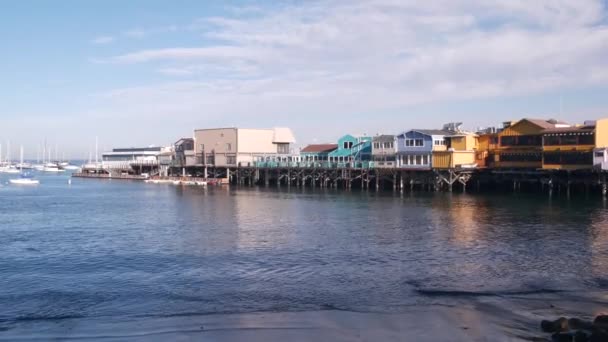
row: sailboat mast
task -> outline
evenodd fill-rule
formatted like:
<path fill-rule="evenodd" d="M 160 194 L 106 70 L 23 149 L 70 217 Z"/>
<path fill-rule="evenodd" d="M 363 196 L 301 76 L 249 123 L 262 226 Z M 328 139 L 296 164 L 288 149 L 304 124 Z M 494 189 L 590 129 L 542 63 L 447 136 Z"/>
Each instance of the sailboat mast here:
<path fill-rule="evenodd" d="M 20 149 L 20 172 L 22 172 L 23 164 L 23 157 L 24 159 L 23 154 L 24 154 L 23 150 L 23 146 L 21 144 Z"/>
<path fill-rule="evenodd" d="M 96 137 L 95 140 L 95 162 L 97 165 L 98 161 L 98 137 Z"/>

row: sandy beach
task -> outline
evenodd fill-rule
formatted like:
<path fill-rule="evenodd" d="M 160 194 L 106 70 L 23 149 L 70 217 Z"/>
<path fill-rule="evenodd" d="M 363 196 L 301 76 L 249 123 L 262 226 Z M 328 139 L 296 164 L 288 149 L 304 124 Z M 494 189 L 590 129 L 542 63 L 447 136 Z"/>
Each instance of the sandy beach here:
<path fill-rule="evenodd" d="M 142 341 L 329 341 L 476 341 L 497 340 L 489 337 L 503 335 L 504 340 L 509 340 L 495 325 L 478 312 L 467 309 L 457 309 L 436 306 L 431 308 L 416 308 L 407 313 L 391 314 L 363 313 L 332 311 L 273 313 L 258 313 L 161 318 L 131 319 L 120 322 L 102 319 L 94 320 L 68 319 L 52 322 L 25 322 L 17 327 L 0 335 L 0 339 L 8 341 L 63 340 Z"/>

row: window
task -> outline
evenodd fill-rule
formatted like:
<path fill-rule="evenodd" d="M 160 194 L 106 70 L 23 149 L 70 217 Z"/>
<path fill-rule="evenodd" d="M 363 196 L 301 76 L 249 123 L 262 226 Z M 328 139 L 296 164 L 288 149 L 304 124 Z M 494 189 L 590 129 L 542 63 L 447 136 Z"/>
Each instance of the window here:
<path fill-rule="evenodd" d="M 582 145 L 595 145 L 595 133 L 589 133 L 587 134 L 583 134 L 579 136 L 579 144 Z"/>
<path fill-rule="evenodd" d="M 446 145 L 446 141 L 444 140 L 435 140 L 434 143 L 434 145 L 439 146 Z"/>
<path fill-rule="evenodd" d="M 602 151 L 598 152 L 595 152 L 595 157 L 598 158 L 604 158 L 604 152 Z"/>
<path fill-rule="evenodd" d="M 206 157 L 206 164 L 214 165 L 215 163 L 215 159 L 213 155 L 211 155 Z"/>
<path fill-rule="evenodd" d="M 290 144 L 284 143 L 279 143 L 281 144 L 277 144 L 277 153 L 282 154 L 287 154 L 290 152 L 289 145 Z"/>
<path fill-rule="evenodd" d="M 539 153 L 504 153 L 500 154 L 500 161 L 505 162 L 538 162 L 542 161 L 542 155 Z"/>
<path fill-rule="evenodd" d="M 568 135 L 564 136 L 562 136 L 560 137 L 562 145 L 576 145 L 578 141 L 577 136 L 573 135 Z"/>
<path fill-rule="evenodd" d="M 232 143 L 226 143 L 226 151 L 232 151 L 231 144 Z"/>
<path fill-rule="evenodd" d="M 504 136 L 500 138 L 501 146 L 541 146 L 542 142 L 542 137 L 539 135 L 523 135 L 519 136 Z"/>
<path fill-rule="evenodd" d="M 512 146 L 516 145 L 516 137 L 512 136 L 504 136 L 500 138 L 500 142 L 501 146 Z"/>
<path fill-rule="evenodd" d="M 377 142 L 375 142 L 374 145 L 374 149 L 379 149 L 380 148 L 380 144 Z"/>
<path fill-rule="evenodd" d="M 236 164 L 236 156 L 227 156 L 226 159 L 226 163 L 230 165 L 232 165 Z"/>
<path fill-rule="evenodd" d="M 203 151 L 205 150 L 205 145 L 203 144 L 200 145 L 200 150 Z"/>
<path fill-rule="evenodd" d="M 551 135 L 547 136 L 544 136 L 544 145 L 547 146 L 553 146 L 560 145 L 560 140 L 559 136 Z"/>
<path fill-rule="evenodd" d="M 353 142 L 347 141 L 346 140 L 343 144 L 343 148 L 346 149 L 351 149 L 353 145 Z"/>
<path fill-rule="evenodd" d="M 544 153 L 544 164 L 560 164 L 560 154 L 558 153 Z"/>
<path fill-rule="evenodd" d="M 405 145 L 409 147 L 415 146 L 416 147 L 420 147 L 424 146 L 424 142 L 423 139 L 408 139 L 405 141 Z"/>
<path fill-rule="evenodd" d="M 392 149 L 393 147 L 393 142 L 386 142 L 383 144 L 383 148 L 388 149 Z"/>
<path fill-rule="evenodd" d="M 548 152 L 544 154 L 544 163 L 547 164 L 577 165 L 593 165 L 593 160 L 592 153 L 588 152 Z"/>
<path fill-rule="evenodd" d="M 545 135 L 543 139 L 544 146 L 574 145 L 595 145 L 595 133 L 581 133 L 583 134 L 574 133 L 560 134 L 562 135 L 555 134 L 549 135 Z"/>

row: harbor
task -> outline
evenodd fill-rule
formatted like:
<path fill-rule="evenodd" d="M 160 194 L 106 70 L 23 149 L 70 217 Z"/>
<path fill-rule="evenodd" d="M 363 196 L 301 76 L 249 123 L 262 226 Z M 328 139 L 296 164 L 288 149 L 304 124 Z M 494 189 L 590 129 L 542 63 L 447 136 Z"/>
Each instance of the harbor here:
<path fill-rule="evenodd" d="M 180 138 L 172 146 L 133 148 L 118 148 L 102 153 L 101 159 L 84 165 L 73 177 L 136 180 L 190 185 L 207 184 L 228 184 L 244 186 L 308 187 L 313 188 L 358 189 L 368 191 L 442 191 L 451 192 L 518 191 L 543 192 L 553 195 L 580 193 L 607 196 L 608 152 L 608 119 L 589 120 L 579 124 L 571 124 L 564 121 L 523 118 L 504 122 L 501 127 L 480 128 L 467 131 L 460 122 L 448 123 L 440 129 L 409 129 L 397 134 L 357 135 L 345 134 L 333 143 L 306 145 L 298 148 L 294 134 L 289 128 L 255 129 L 231 128 L 195 129 L 192 138 Z"/>

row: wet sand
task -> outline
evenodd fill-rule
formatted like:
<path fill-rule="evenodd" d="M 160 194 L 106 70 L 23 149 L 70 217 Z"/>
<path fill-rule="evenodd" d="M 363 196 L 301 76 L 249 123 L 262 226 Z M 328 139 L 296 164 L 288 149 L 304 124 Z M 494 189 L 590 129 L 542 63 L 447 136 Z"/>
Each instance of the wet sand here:
<path fill-rule="evenodd" d="M 498 326 L 483 313 L 469 308 L 454 308 L 437 306 L 423 308 L 415 307 L 404 313 L 393 314 L 334 311 L 235 314 L 180 317 L 130 319 L 118 322 L 112 319 L 65 319 L 53 322 L 22 322 L 17 326 L 0 334 L 0 340 L 14 341 L 51 340 L 158 341 L 318 341 L 487 341 L 512 340 Z"/>
<path fill-rule="evenodd" d="M 89 341 L 266 341 L 491 341 L 548 341 L 548 336 L 540 331 L 540 320 L 545 319 L 554 319 L 561 316 L 574 316 L 589 320 L 595 315 L 605 312 L 608 307 L 605 293 L 560 292 L 552 293 L 542 293 L 511 295 L 452 293 L 438 296 L 436 305 L 400 307 L 397 313 L 356 312 L 336 310 L 297 312 L 276 312 L 196 315 L 182 315 L 167 317 L 130 317 L 119 319 L 111 317 L 46 319 L 29 318 L 0 326 L 0 341 L 84 340 Z"/>

